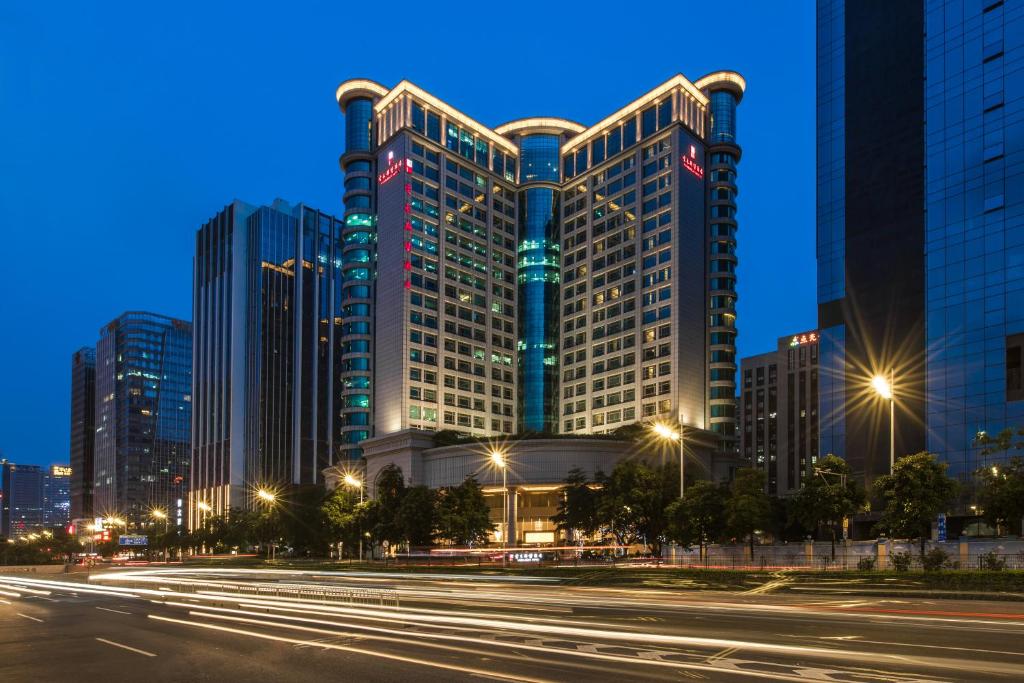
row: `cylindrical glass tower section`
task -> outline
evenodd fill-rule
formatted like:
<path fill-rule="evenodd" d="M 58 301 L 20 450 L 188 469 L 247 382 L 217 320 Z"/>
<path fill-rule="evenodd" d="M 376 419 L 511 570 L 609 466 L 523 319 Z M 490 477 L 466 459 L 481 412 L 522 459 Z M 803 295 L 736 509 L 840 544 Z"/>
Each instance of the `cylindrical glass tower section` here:
<path fill-rule="evenodd" d="M 370 81 L 347 81 L 339 87 L 337 95 L 340 108 L 345 117 L 345 150 L 339 161 L 344 177 L 344 222 L 341 257 L 342 282 L 339 300 L 340 314 L 335 320 L 340 325 L 339 344 L 341 385 L 339 434 L 335 441 L 338 445 L 334 463 L 357 462 L 362 456 L 361 441 L 371 436 L 372 414 L 372 376 L 373 290 L 375 278 L 375 253 L 376 243 L 374 153 L 375 143 L 373 135 L 374 103 L 388 90 Z"/>
<path fill-rule="evenodd" d="M 560 225 L 560 147 L 564 138 L 583 129 L 578 124 L 554 119 L 526 119 L 501 126 L 497 130 L 517 141 L 520 151 L 518 207 L 518 367 L 520 432 L 555 433 L 558 424 L 559 339 Z"/>
<path fill-rule="evenodd" d="M 738 436 L 735 399 L 736 389 L 736 268 L 737 194 L 736 173 L 741 151 L 736 141 L 736 109 L 745 89 L 745 80 L 734 72 L 717 72 L 698 80 L 696 84 L 709 97 L 710 131 L 707 152 L 709 160 L 708 197 L 709 226 L 708 251 L 709 371 L 710 429 L 722 436 L 726 450 L 735 450 Z"/>

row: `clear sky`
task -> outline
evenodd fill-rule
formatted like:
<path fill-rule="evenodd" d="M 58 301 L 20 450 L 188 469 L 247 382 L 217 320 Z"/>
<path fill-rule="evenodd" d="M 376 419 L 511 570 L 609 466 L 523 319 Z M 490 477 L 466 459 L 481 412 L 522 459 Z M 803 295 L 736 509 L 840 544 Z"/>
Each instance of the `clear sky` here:
<path fill-rule="evenodd" d="M 747 78 L 748 90 L 738 112 L 738 140 L 744 150 L 739 172 L 739 352 L 744 356 L 773 349 L 777 336 L 813 328 L 815 321 L 814 205 L 814 5 L 810 0 L 646 3 L 548 3 L 255 2 L 152 3 L 9 0 L 0 4 L 0 249 L 5 256 L 0 281 L 0 452 L 13 462 L 47 464 L 68 459 L 70 354 L 96 341 L 99 327 L 126 310 L 148 310 L 191 320 L 191 262 L 195 229 L 234 198 L 264 204 L 278 197 L 341 213 L 342 120 L 333 95 L 339 81 L 367 77 L 389 86 L 407 78 L 479 121 L 493 126 L 524 116 L 552 115 L 592 124 L 678 72 L 694 79 L 714 70 L 737 70 Z"/>

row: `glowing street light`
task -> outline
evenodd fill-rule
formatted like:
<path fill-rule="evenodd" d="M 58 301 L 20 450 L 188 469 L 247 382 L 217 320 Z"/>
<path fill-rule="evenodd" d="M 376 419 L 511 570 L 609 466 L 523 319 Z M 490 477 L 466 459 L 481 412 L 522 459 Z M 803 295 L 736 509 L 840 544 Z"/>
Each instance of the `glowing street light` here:
<path fill-rule="evenodd" d="M 680 491 L 680 498 L 682 498 L 684 493 L 685 458 L 684 457 L 685 450 L 684 431 L 685 427 L 681 418 L 680 420 L 680 427 L 678 431 L 671 426 L 661 422 L 654 423 L 651 428 L 654 433 L 657 437 L 670 442 L 679 441 L 679 469 Z"/>
<path fill-rule="evenodd" d="M 273 504 L 275 502 L 277 497 L 276 494 L 269 490 L 264 488 L 260 488 L 257 492 L 257 497 L 269 504 Z"/>
<path fill-rule="evenodd" d="M 350 473 L 346 473 L 343 478 L 343 483 L 350 488 L 357 488 L 359 492 L 359 502 L 361 506 L 363 502 L 363 488 L 361 480 Z M 360 535 L 359 542 L 359 559 L 361 563 L 363 560 L 363 539 Z"/>
<path fill-rule="evenodd" d="M 209 512 L 212 510 L 211 506 L 207 503 L 203 501 L 199 501 L 197 504 L 197 509 L 203 512 Z"/>
<path fill-rule="evenodd" d="M 489 457 L 492 463 L 501 470 L 502 474 L 503 507 L 502 548 L 502 560 L 503 568 L 506 564 L 506 552 L 509 527 L 508 514 L 509 501 L 508 500 L 507 475 L 507 460 L 505 454 L 498 450 L 493 450 L 489 453 Z"/>
<path fill-rule="evenodd" d="M 895 452 L 894 435 L 895 431 L 894 426 L 895 417 L 894 410 L 894 371 L 891 367 L 888 380 L 884 375 L 878 374 L 871 379 L 870 386 L 881 399 L 889 401 L 890 415 L 890 475 L 894 471 Z"/>

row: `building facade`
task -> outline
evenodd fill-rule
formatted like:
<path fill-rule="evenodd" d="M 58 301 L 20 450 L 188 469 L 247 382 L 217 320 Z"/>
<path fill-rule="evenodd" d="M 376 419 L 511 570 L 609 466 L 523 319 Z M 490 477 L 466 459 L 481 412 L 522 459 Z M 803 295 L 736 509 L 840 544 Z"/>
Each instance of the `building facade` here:
<path fill-rule="evenodd" d="M 0 536 L 9 539 L 14 539 L 45 528 L 43 489 L 44 470 L 37 466 L 19 465 L 0 460 Z"/>
<path fill-rule="evenodd" d="M 667 420 L 718 434 L 730 450 L 735 445 L 736 168 L 740 153 L 736 140 L 735 113 L 746 83 L 734 72 L 719 72 L 692 82 L 678 75 L 591 127 L 558 118 L 525 118 L 490 129 L 405 80 L 390 90 L 368 80 L 345 81 L 336 95 L 345 118 L 346 150 L 340 160 L 345 176 L 345 271 L 342 302 L 365 345 L 343 347 L 343 360 L 367 405 L 351 416 L 351 445 L 372 433 L 380 436 L 409 429 L 455 430 L 474 436 L 530 432 L 596 435 L 642 420 Z"/>
<path fill-rule="evenodd" d="M 790 495 L 798 490 L 809 476 L 813 476 L 819 453 L 818 385 L 819 381 L 819 336 L 816 330 L 779 338 L 776 351 L 743 358 L 740 362 L 741 390 L 739 404 L 741 439 L 741 456 L 748 464 L 765 472 L 767 492 L 772 495 Z"/>
<path fill-rule="evenodd" d="M 818 144 L 817 225 L 819 326 L 821 334 L 821 452 L 839 454 L 868 479 L 888 471 L 888 417 L 885 402 L 872 397 L 865 387 L 874 373 L 894 375 L 896 456 L 928 449 L 950 464 L 950 473 L 965 480 L 986 461 L 973 443 L 976 433 L 1024 424 L 1020 369 L 1024 284 L 1021 219 L 1024 143 L 1016 122 L 1024 102 L 1024 7 L 998 0 L 971 3 L 937 0 L 901 3 L 818 0 Z"/>
<path fill-rule="evenodd" d="M 95 348 L 86 347 L 72 353 L 71 372 L 71 395 L 70 450 L 69 459 L 71 470 L 71 518 L 84 518 L 92 516 L 93 510 L 92 498 L 94 458 L 95 424 L 95 379 L 96 375 Z"/>
<path fill-rule="evenodd" d="M 191 385 L 192 330 L 189 322 L 147 312 L 126 312 L 101 329 L 96 351 L 96 400 L 93 508 L 94 515 L 125 519 L 128 529 L 138 529 L 152 522 L 152 512 L 156 508 L 168 515 L 172 524 L 184 524 L 183 507 L 189 484 L 191 444 L 192 389 Z"/>
<path fill-rule="evenodd" d="M 321 470 L 351 457 L 341 426 L 348 405 L 366 406 L 343 367 L 343 341 L 356 321 L 343 318 L 341 309 L 343 254 L 342 221 L 304 205 L 290 205 L 280 200 L 269 206 L 254 207 L 235 200 L 197 231 L 194 270 L 194 313 L 192 493 L 188 505 L 197 524 L 208 515 L 223 513 L 231 507 L 251 507 L 258 488 L 319 483 Z"/>
<path fill-rule="evenodd" d="M 67 527 L 71 520 L 71 484 L 73 476 L 73 471 L 70 467 L 62 465 L 52 465 L 44 475 L 42 483 L 43 489 L 43 524 L 45 528 Z"/>

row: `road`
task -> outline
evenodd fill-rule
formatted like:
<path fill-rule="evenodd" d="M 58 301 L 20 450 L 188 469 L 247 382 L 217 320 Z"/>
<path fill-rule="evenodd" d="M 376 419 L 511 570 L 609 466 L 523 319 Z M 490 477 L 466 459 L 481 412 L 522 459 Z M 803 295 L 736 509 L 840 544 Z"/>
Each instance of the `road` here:
<path fill-rule="evenodd" d="M 577 681 L 703 680 L 712 681 L 975 681 L 1024 679 L 1024 603 L 796 597 L 760 592 L 744 595 L 717 593 L 571 587 L 554 580 L 524 580 L 510 577 L 213 569 L 151 568 L 94 574 L 91 578 L 0 575 L 0 681 L 236 681 L 269 680 L 451 681 L 456 680 Z"/>

